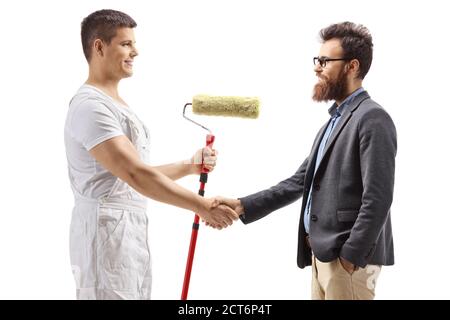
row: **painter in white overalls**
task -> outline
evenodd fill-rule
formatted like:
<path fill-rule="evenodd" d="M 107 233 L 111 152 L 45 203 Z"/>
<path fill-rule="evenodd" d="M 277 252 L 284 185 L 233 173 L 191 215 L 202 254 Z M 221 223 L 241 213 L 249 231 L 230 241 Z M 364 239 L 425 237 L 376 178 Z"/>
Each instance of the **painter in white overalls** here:
<path fill-rule="evenodd" d="M 70 229 L 70 254 L 72 269 L 75 278 L 78 299 L 150 299 L 151 287 L 151 265 L 147 231 L 148 221 L 146 214 L 146 198 L 102 167 L 89 153 L 90 149 L 107 140 L 120 135 L 126 135 L 134 145 L 143 161 L 148 163 L 149 139 L 148 130 L 129 107 L 120 104 L 93 86 L 83 85 L 71 101 L 65 125 L 65 142 L 70 180 L 75 199 Z"/>

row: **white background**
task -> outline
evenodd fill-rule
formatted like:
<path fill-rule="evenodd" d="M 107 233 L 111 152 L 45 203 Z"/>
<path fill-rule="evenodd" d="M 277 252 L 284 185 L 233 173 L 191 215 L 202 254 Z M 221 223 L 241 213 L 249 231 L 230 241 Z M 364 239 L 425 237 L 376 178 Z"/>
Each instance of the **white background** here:
<path fill-rule="evenodd" d="M 262 101 L 260 118 L 256 120 L 201 117 L 196 119 L 213 129 L 220 158 L 216 171 L 210 175 L 206 195 L 244 196 L 271 186 L 293 174 L 309 152 L 317 131 L 328 118 L 328 105 L 311 102 L 311 93 L 315 81 L 312 59 L 319 51 L 318 31 L 332 23 L 348 20 L 367 25 L 374 37 L 374 61 L 363 87 L 390 113 L 397 126 L 398 146 L 396 181 L 392 215 L 396 261 L 395 266 L 382 268 L 377 290 L 377 299 L 448 299 L 450 244 L 448 190 L 449 68 L 448 16 L 444 1 L 250 1 L 38 1 L 18 1 L 0 4 L 1 19 L 0 138 L 0 299 L 74 299 L 75 291 L 68 254 L 68 233 L 73 199 L 68 180 L 63 139 L 63 127 L 69 100 L 87 77 L 87 67 L 81 48 L 80 23 L 90 12 L 104 8 L 123 10 L 139 23 L 135 31 L 140 56 L 135 61 L 135 75 L 121 83 L 120 93 L 152 130 L 152 164 L 157 165 L 187 158 L 204 143 L 205 133 L 182 118 L 182 106 L 198 93 L 225 95 L 257 95 Z M 311 269 L 299 270 L 296 265 L 297 234 L 300 206 L 300 201 L 246 227 L 240 222 L 223 231 L 200 229 L 189 295 L 190 299 L 310 299 Z M 180 299 L 193 214 L 177 208 L 149 201 L 150 243 L 153 259 L 153 299 Z M 188 177 L 179 183 L 197 193 L 197 177 Z"/>

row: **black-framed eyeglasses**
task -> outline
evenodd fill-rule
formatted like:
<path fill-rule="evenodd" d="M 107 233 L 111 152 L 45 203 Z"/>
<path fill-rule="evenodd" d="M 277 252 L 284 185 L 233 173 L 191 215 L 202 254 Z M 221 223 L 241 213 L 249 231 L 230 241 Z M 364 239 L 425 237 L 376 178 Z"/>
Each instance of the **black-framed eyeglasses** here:
<path fill-rule="evenodd" d="M 314 57 L 313 60 L 314 66 L 317 66 L 318 64 L 323 68 L 325 68 L 327 64 L 327 62 L 332 61 L 349 61 L 353 59 L 351 58 L 337 58 L 319 57 Z"/>

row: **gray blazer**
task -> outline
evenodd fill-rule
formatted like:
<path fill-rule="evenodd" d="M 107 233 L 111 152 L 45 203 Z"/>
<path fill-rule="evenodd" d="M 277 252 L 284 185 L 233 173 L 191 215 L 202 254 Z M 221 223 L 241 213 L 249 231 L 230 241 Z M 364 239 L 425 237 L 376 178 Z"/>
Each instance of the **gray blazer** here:
<path fill-rule="evenodd" d="M 368 264 L 385 265 L 394 265 L 394 256 L 390 212 L 393 195 L 396 148 L 396 131 L 393 121 L 385 110 L 370 98 L 367 92 L 363 91 L 345 108 L 341 118 L 328 141 L 321 161 L 313 180 L 314 166 L 320 142 L 328 123 L 322 127 L 316 137 L 310 154 L 293 176 L 266 190 L 241 198 L 245 213 L 240 218 L 245 224 L 253 222 L 280 208 L 292 203 L 303 196 L 298 238 L 298 255 L 297 262 L 300 269 L 311 264 L 311 250 L 306 244 L 304 224 L 303 220 L 307 197 L 312 187 L 312 205 L 310 215 L 310 227 L 309 242 L 314 254 L 320 261 L 329 262 L 340 256 L 358 266 L 364 267 Z"/>

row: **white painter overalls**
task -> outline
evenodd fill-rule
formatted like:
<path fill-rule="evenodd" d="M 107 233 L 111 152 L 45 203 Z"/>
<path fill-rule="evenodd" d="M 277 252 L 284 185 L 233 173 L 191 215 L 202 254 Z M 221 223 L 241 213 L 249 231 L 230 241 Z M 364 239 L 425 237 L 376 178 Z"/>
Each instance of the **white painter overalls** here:
<path fill-rule="evenodd" d="M 77 288 L 77 299 L 150 299 L 151 289 L 151 264 L 147 230 L 148 226 L 148 219 L 146 213 L 146 199 L 127 184 L 118 178 L 107 196 L 97 199 L 92 199 L 79 195 L 75 196 L 75 206 L 73 210 L 70 231 L 70 252 L 72 268 Z M 142 160 L 148 163 L 149 151 L 149 137 L 147 127 L 135 116 L 131 116 L 128 121 L 131 134 L 131 139 Z"/>

